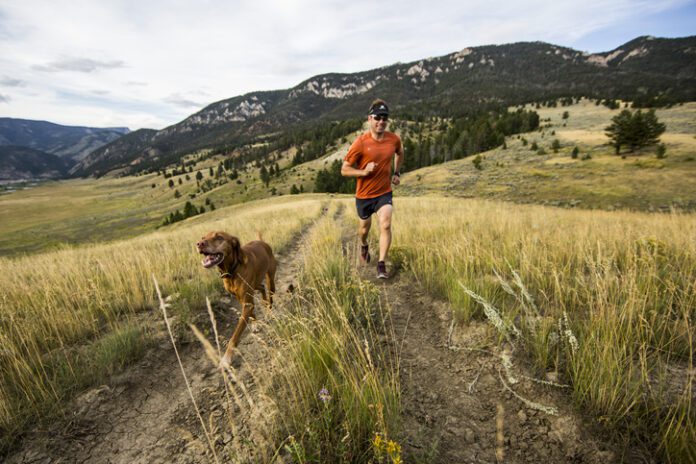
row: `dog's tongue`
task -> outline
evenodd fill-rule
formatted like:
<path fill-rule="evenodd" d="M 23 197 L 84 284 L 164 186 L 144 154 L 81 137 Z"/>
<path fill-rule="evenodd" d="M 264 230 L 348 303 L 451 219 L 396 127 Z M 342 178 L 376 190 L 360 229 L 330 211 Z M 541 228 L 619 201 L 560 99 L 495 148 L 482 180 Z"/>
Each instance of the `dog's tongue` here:
<path fill-rule="evenodd" d="M 203 267 L 207 268 L 211 267 L 215 264 L 217 256 L 212 254 L 210 255 L 206 255 L 202 262 Z"/>

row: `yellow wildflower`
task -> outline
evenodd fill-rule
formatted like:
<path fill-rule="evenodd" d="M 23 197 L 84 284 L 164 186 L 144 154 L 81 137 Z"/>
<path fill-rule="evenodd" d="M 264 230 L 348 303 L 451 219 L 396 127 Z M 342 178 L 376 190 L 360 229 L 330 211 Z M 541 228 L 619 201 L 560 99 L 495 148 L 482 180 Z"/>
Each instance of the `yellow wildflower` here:
<path fill-rule="evenodd" d="M 373 443 L 374 447 L 378 450 L 379 450 L 382 448 L 383 444 L 382 437 L 378 434 L 376 434 Z"/>

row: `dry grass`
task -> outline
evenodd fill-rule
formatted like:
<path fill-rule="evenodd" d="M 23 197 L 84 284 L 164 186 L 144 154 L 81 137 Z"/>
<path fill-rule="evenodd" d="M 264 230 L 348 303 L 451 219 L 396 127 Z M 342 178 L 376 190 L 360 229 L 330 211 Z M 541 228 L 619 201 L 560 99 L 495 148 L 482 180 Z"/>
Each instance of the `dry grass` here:
<path fill-rule="evenodd" d="M 291 301 L 267 313 L 263 323 L 265 335 L 256 339 L 255 349 L 264 363 L 246 362 L 242 373 L 233 369 L 226 371 L 225 380 L 228 396 L 223 406 L 228 418 L 227 429 L 235 439 L 227 451 L 241 462 L 322 462 L 342 463 L 373 462 L 376 455 L 387 455 L 392 463 L 398 456 L 395 443 L 389 439 L 398 423 L 399 405 L 398 361 L 391 351 L 378 341 L 379 336 L 391 335 L 386 309 L 380 307 L 379 292 L 372 284 L 361 281 L 349 259 L 343 253 L 341 230 L 332 216 L 347 203 L 341 201 L 332 203 L 325 217 L 320 220 L 302 243 L 302 268 L 298 286 Z M 214 365 L 218 363 L 221 355 L 220 348 L 213 345 L 195 329 Z M 254 380 L 245 383 L 254 386 L 252 392 L 240 378 L 240 374 Z M 253 447 L 244 442 L 253 441 Z"/>
<path fill-rule="evenodd" d="M 278 370 L 274 379 L 276 388 L 273 394 L 280 408 L 282 437 L 292 436 L 290 453 L 295 462 L 368 462 L 376 451 L 371 440 L 377 433 L 381 438 L 391 436 L 398 422 L 399 404 L 398 361 L 378 340 L 380 334 L 393 337 L 387 318 L 387 309 L 380 306 L 378 288 L 360 279 L 353 264 L 343 253 L 341 230 L 328 216 L 313 232 L 308 241 L 309 253 L 305 258 L 299 293 L 293 312 L 272 324 L 279 344 L 278 361 L 283 368 Z"/>
<path fill-rule="evenodd" d="M 255 205 L 216 211 L 215 215 L 181 223 L 171 230 L 151 234 L 135 239 L 99 246 L 86 246 L 14 259 L 0 259 L 0 359 L 0 427 L 4 444 L 29 422 L 60 408 L 65 399 L 82 386 L 94 382 L 129 360 L 123 356 L 137 356 L 147 341 L 147 330 L 139 322 L 138 313 L 152 309 L 156 303 L 152 274 L 162 283 L 166 295 L 177 294 L 176 310 L 182 322 L 186 322 L 190 312 L 203 307 L 203 298 L 218 290 L 215 274 L 201 269 L 194 244 L 209 229 L 226 230 L 239 236 L 242 242 L 256 238 L 259 230 L 274 249 L 281 250 L 300 229 L 320 213 L 321 201 L 312 199 L 278 204 L 266 202 Z"/>
<path fill-rule="evenodd" d="M 541 372 L 559 371 L 573 387 L 573 396 L 579 405 L 594 412 L 609 427 L 653 448 L 678 463 L 696 459 L 696 410 L 694 406 L 694 325 L 696 314 L 696 223 L 694 216 L 677 214 L 657 215 L 563 210 L 480 201 L 402 198 L 398 201 L 395 222 L 395 254 L 428 289 L 451 300 L 463 321 L 482 316 L 482 309 L 464 289 L 470 289 L 499 310 L 504 323 L 519 326 L 518 348 L 528 354 Z"/>

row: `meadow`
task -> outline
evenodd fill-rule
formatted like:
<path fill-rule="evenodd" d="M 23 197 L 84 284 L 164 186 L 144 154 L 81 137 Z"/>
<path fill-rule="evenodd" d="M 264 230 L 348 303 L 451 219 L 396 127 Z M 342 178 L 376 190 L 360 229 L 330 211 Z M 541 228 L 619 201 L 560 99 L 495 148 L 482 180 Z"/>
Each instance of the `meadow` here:
<path fill-rule="evenodd" d="M 153 332 L 152 318 L 159 319 L 152 309 L 157 307 L 152 277 L 157 276 L 167 295 L 177 294 L 176 313 L 181 331 L 185 329 L 193 311 L 204 306 L 205 297 L 217 291 L 218 278 L 211 272 L 205 272 L 200 265 L 194 244 L 208 230 L 234 230 L 243 242 L 256 238 L 257 231 L 263 231 L 264 238 L 277 250 L 282 250 L 298 232 L 321 212 L 321 200 L 306 199 L 299 202 L 266 202 L 230 208 L 223 213 L 217 212 L 182 223 L 165 231 L 152 233 L 138 238 L 102 245 L 87 245 L 19 258 L 1 258 L 0 339 L 2 361 L 0 369 L 0 426 L 3 444 L 10 442 L 14 434 L 40 418 L 60 411 L 63 403 L 78 391 L 103 380 L 143 353 Z"/>
<path fill-rule="evenodd" d="M 483 160 L 479 170 L 472 163 L 472 157 L 424 168 L 404 174 L 402 193 L 413 196 L 432 195 L 446 195 L 456 197 L 496 199 L 514 202 L 589 209 L 651 211 L 696 211 L 696 130 L 696 103 L 688 103 L 668 109 L 657 109 L 658 119 L 668 128 L 661 138 L 667 148 L 667 157 L 657 160 L 654 146 L 618 157 L 609 145 L 604 129 L 621 109 L 611 110 L 586 99 L 569 106 L 533 108 L 542 119 L 538 131 L 507 138 L 506 145 L 481 154 Z M 577 146 L 578 156 L 573 159 L 572 152 Z M 560 148 L 554 151 L 553 144 L 556 139 Z M 568 119 L 563 118 L 563 112 L 568 112 Z"/>
<path fill-rule="evenodd" d="M 696 304 L 696 221 L 693 215 L 579 211 L 472 200 L 399 198 L 395 230 L 396 256 L 426 289 L 450 301 L 457 317 L 464 325 L 473 319 L 488 319 L 497 328 L 500 343 L 510 344 L 524 362 L 532 364 L 541 378 L 557 378 L 573 387 L 571 395 L 578 407 L 590 412 L 627 442 L 642 443 L 647 447 L 660 450 L 674 462 L 688 462 L 696 459 L 696 411 L 694 401 L 696 374 L 694 363 Z"/>
<path fill-rule="evenodd" d="M 156 275 L 166 294 L 178 296 L 172 310 L 177 317 L 180 336 L 192 337 L 186 325 L 204 308 L 204 297 L 219 293 L 216 278 L 200 269 L 192 244 L 208 228 L 235 230 L 244 241 L 253 238 L 257 229 L 279 251 L 325 211 L 306 238 L 299 288 L 289 309 L 267 320 L 272 340 L 266 348 L 273 363 L 255 374 L 274 407 L 264 460 L 272 460 L 280 445 L 299 462 L 310 462 L 330 455 L 333 462 L 349 462 L 376 455 L 375 440 L 382 446 L 398 433 L 399 389 L 398 356 L 373 341 L 380 336 L 394 340 L 376 287 L 358 277 L 344 237 L 356 224 L 336 219 L 352 202 L 301 196 L 274 202 L 258 202 L 227 208 L 177 224 L 170 230 L 101 246 L 90 245 L 1 261 L 3 370 L 0 386 L 3 435 L 7 438 L 60 408 L 72 395 L 124 368 L 147 348 L 157 316 L 152 275 Z M 696 315 L 696 220 L 692 215 L 568 210 L 476 200 L 401 197 L 397 199 L 393 259 L 430 293 L 451 302 L 461 332 L 470 320 L 489 320 L 496 329 L 497 342 L 512 347 L 515 361 L 531 366 L 540 377 L 571 385 L 569 397 L 581 409 L 589 412 L 621 442 L 652 447 L 675 463 L 694 459 L 696 431 L 694 348 L 694 319 Z"/>
<path fill-rule="evenodd" d="M 73 396 L 123 370 L 153 348 L 163 327 L 152 277 L 156 276 L 173 315 L 175 340 L 194 340 L 189 324 L 205 313 L 205 298 L 221 295 L 217 276 L 201 268 L 193 243 L 211 228 L 232 231 L 244 241 L 255 238 L 258 229 L 279 254 L 301 237 L 303 249 L 298 288 L 289 306 L 265 322 L 271 339 L 264 348 L 270 363 L 252 373 L 262 397 L 271 405 L 260 422 L 268 426 L 256 458 L 265 461 L 277 460 L 280 449 L 295 461 L 367 462 L 371 459 L 397 463 L 400 398 L 397 352 L 374 340 L 399 341 L 389 328 L 389 308 L 381 303 L 379 289 L 359 276 L 347 239 L 355 229 L 351 201 L 327 195 L 269 196 L 271 187 L 284 194 L 295 181 L 311 191 L 311 176 L 326 160 L 290 168 L 291 151 L 277 155 L 283 171 L 265 187 L 252 167 L 241 173 L 240 182 L 229 181 L 197 195 L 196 180 L 174 175 L 172 188 L 161 174 L 50 183 L 0 197 L 0 323 L 0 452 L 40 421 L 54 420 Z M 508 138 L 506 146 L 484 153 L 481 171 L 468 158 L 405 173 L 395 203 L 393 261 L 429 293 L 450 303 L 462 333 L 471 320 L 490 320 L 496 342 L 513 350 L 515 362 L 530 367 L 540 377 L 569 385 L 568 400 L 590 415 L 624 447 L 640 445 L 659 459 L 675 462 L 696 461 L 696 430 L 694 346 L 696 303 L 696 206 L 696 102 L 658 111 L 658 117 L 667 124 L 667 158 L 657 159 L 651 149 L 621 158 L 606 145 L 602 130 L 617 111 L 584 101 L 571 107 L 539 108 L 543 127 L 537 132 Z M 164 216 L 188 200 L 208 207 L 205 213 L 157 230 Z M 208 177 L 220 159 L 210 157 L 195 167 Z M 337 144 L 331 157 L 338 157 L 347 144 Z M 561 144 L 557 153 L 551 146 L 556 138 Z M 226 424 L 237 435 L 233 418 Z M 206 340 L 213 359 L 217 350 Z M 576 145 L 580 156 L 570 157 Z"/>

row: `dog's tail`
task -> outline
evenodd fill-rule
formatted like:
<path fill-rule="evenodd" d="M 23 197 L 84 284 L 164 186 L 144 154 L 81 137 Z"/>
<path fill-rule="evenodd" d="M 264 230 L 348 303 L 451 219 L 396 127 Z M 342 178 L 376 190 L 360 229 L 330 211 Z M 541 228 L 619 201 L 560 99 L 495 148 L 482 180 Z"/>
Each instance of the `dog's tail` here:
<path fill-rule="evenodd" d="M 262 241 L 263 239 L 262 234 L 260 230 L 257 230 L 257 234 L 258 240 Z"/>

